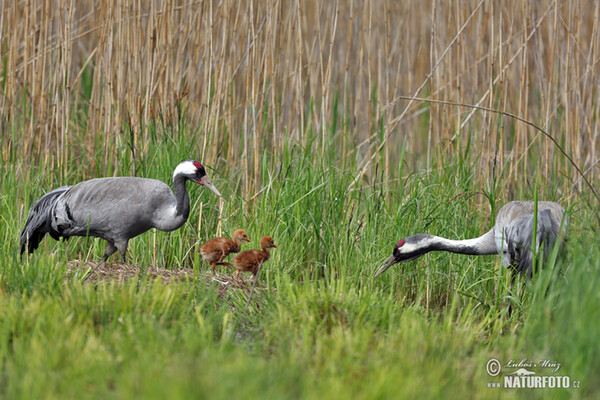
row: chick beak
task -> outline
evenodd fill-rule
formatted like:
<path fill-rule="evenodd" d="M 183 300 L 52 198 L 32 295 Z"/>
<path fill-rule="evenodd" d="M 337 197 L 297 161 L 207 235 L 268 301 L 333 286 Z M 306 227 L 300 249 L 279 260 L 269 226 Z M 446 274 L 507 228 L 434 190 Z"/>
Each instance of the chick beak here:
<path fill-rule="evenodd" d="M 396 258 L 393 256 L 395 255 L 391 255 L 379 269 L 374 276 L 377 277 L 387 270 L 390 267 L 397 262 Z"/>

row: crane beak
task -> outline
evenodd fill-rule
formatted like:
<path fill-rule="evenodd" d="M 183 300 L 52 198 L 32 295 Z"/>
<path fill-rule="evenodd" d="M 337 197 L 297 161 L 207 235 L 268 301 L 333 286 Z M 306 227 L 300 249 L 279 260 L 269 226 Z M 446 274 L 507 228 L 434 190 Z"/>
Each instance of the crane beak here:
<path fill-rule="evenodd" d="M 395 255 L 391 255 L 379 269 L 374 276 L 377 277 L 387 270 L 390 267 L 394 264 L 398 262 L 394 256 Z"/>
<path fill-rule="evenodd" d="M 206 175 L 202 177 L 198 183 L 204 186 L 216 194 L 217 196 L 222 197 L 222 195 L 221 194 L 211 182 L 209 178 Z"/>

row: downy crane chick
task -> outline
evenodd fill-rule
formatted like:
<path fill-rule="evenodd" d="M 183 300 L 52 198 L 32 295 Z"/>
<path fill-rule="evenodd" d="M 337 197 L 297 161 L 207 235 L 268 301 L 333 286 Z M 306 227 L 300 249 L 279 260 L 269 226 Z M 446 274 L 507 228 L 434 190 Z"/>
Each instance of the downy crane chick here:
<path fill-rule="evenodd" d="M 215 265 L 224 265 L 233 268 L 231 264 L 223 261 L 230 253 L 238 253 L 241 249 L 241 242 L 251 242 L 246 232 L 242 229 L 237 229 L 233 234 L 232 239 L 226 238 L 225 237 L 215 238 L 208 241 L 201 246 L 200 251 L 203 258 L 210 263 L 213 274 L 215 273 Z"/>
<path fill-rule="evenodd" d="M 243 271 L 252 273 L 256 279 L 258 272 L 260 266 L 270 258 L 269 248 L 276 248 L 273 238 L 265 235 L 260 241 L 261 250 L 248 250 L 243 252 L 234 258 L 234 263 L 236 270 L 235 279 L 238 280 L 239 273 Z"/>

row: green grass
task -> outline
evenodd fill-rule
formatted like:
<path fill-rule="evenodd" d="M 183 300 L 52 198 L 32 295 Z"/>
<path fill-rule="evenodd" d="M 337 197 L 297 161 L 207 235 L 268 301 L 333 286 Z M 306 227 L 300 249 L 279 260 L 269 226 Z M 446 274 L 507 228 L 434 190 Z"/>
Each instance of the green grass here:
<path fill-rule="evenodd" d="M 18 233 L 30 204 L 53 186 L 75 182 L 81 177 L 76 165 L 65 167 L 66 176 L 21 163 L 8 164 L 1 170 L 0 278 L 0 397 L 11 398 L 319 398 L 451 398 L 568 397 L 594 398 L 600 393 L 597 374 L 600 369 L 600 291 L 600 253 L 592 209 L 583 201 L 575 205 L 571 218 L 569 250 L 561 273 L 547 270 L 527 285 L 526 295 L 515 304 L 516 313 L 507 316 L 509 278 L 498 257 L 470 257 L 434 252 L 414 262 L 396 266 L 376 280 L 373 273 L 401 237 L 420 232 L 459 238 L 479 236 L 494 224 L 487 203 L 498 209 L 506 200 L 473 180 L 474 161 L 464 154 L 443 161 L 444 168 L 432 167 L 432 172 L 406 171 L 400 180 L 388 179 L 389 170 L 365 179 L 348 191 L 356 165 L 340 170 L 336 165 L 313 161 L 311 152 L 297 146 L 280 155 L 265 154 L 261 172 L 263 192 L 253 200 L 241 197 L 239 169 L 231 166 L 208 172 L 225 197 L 223 228 L 227 233 L 240 226 L 247 230 L 256 248 L 261 235 L 273 235 L 278 246 L 260 274 L 260 286 L 249 309 L 245 292 L 231 288 L 219 296 L 219 283 L 203 279 L 208 265 L 200 263 L 201 283 L 185 282 L 165 284 L 143 277 L 125 282 L 83 283 L 66 273 L 68 261 L 75 258 L 99 260 L 105 244 L 97 239 L 78 238 L 58 243 L 47 237 L 35 254 L 21 261 L 17 255 Z M 218 219 L 217 199 L 207 191 L 188 183 L 193 203 L 189 222 L 175 233 L 149 232 L 131 241 L 128 262 L 145 268 L 151 265 L 172 268 L 196 266 L 200 201 L 203 205 L 201 239 L 213 237 Z M 553 360 L 562 363 L 560 374 L 581 381 L 581 389 L 529 390 L 487 389 L 486 382 L 501 382 L 488 376 L 484 368 L 491 357 L 501 360 Z M 175 140 L 155 146 L 136 165 L 138 175 L 169 181 L 176 162 L 194 155 L 194 150 Z M 131 167 L 125 160 L 116 172 L 128 176 Z"/>

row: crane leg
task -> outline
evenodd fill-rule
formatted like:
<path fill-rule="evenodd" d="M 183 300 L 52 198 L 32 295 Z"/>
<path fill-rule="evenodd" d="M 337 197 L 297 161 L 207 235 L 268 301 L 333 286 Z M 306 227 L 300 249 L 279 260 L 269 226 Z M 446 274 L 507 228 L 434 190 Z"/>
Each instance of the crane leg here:
<path fill-rule="evenodd" d="M 105 253 L 102 259 L 103 262 L 106 262 L 109 257 L 117 251 L 117 247 L 112 242 L 108 241 L 107 242 L 105 250 Z"/>
<path fill-rule="evenodd" d="M 127 251 L 128 245 L 128 241 L 124 241 L 126 242 L 116 243 L 116 246 L 118 250 L 121 255 L 124 264 L 126 261 L 126 260 L 125 256 Z"/>

